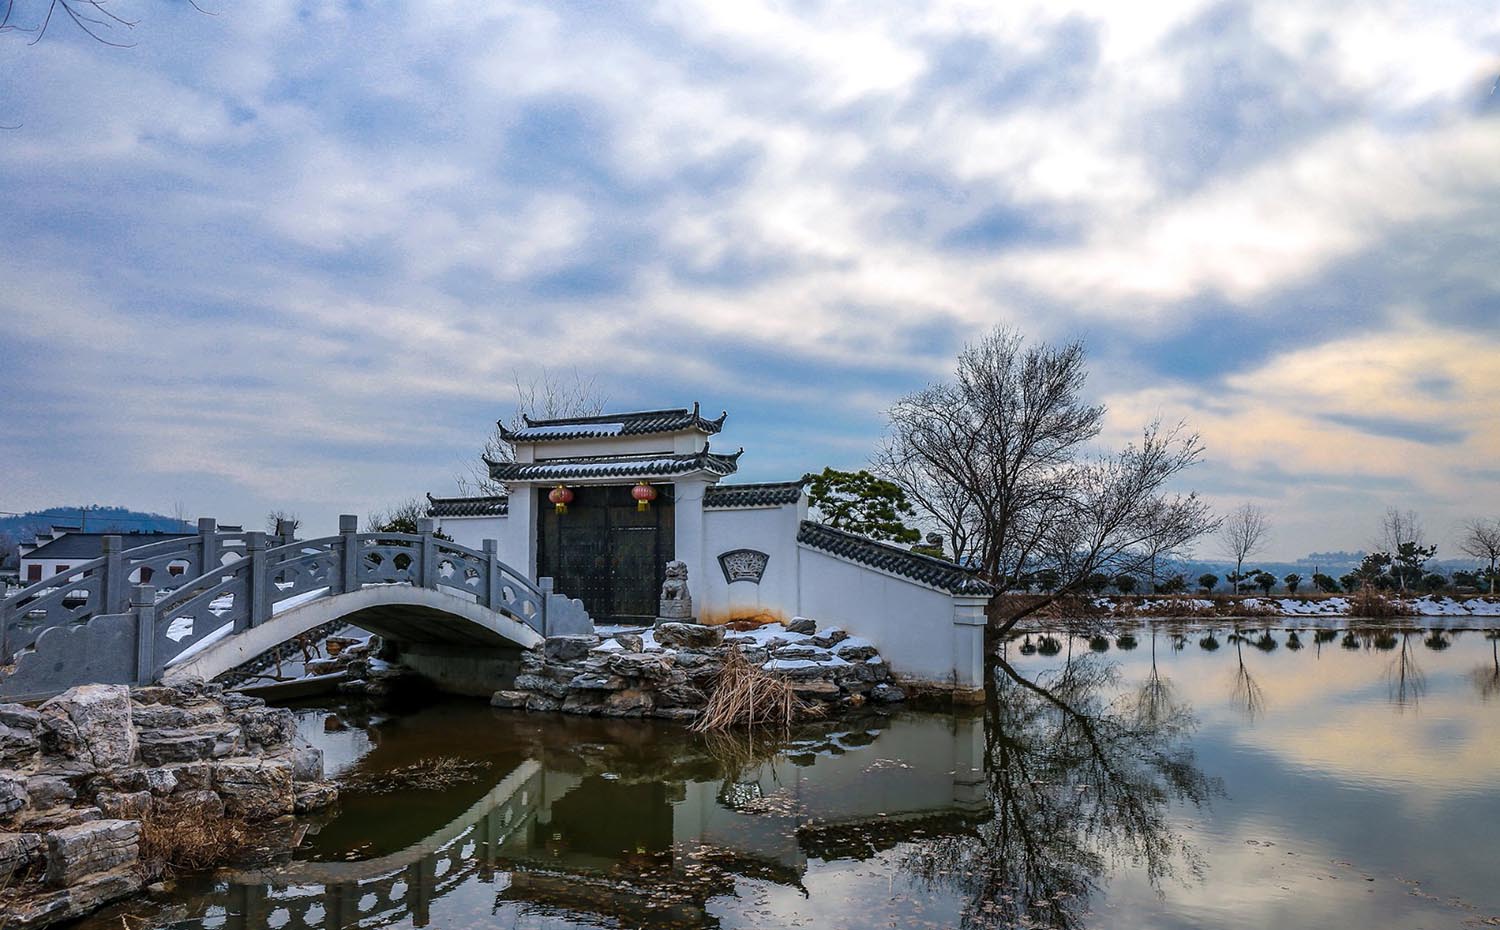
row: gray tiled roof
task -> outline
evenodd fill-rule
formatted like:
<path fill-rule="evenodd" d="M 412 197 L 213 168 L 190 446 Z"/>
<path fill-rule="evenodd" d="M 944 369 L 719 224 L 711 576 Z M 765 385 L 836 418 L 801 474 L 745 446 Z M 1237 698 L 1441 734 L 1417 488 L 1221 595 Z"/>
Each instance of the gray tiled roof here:
<path fill-rule="evenodd" d="M 829 526 L 811 521 L 802 521 L 797 536 L 799 543 L 854 561 L 909 578 L 930 586 L 957 594 L 983 596 L 994 595 L 995 588 L 957 564 L 906 550 L 894 545 L 878 542 Z"/>
<path fill-rule="evenodd" d="M 699 404 L 695 403 L 691 410 L 683 408 L 549 419 L 533 419 L 523 415 L 524 427 L 513 431 L 503 423 L 498 424 L 502 438 L 508 441 L 539 442 L 666 433 L 692 429 L 711 435 L 719 432 L 727 416 L 727 411 L 712 420 L 701 417 Z"/>
<path fill-rule="evenodd" d="M 28 559 L 73 559 L 84 561 L 100 557 L 103 553 L 102 538 L 107 535 L 117 535 L 121 537 L 121 549 L 127 550 L 167 540 L 184 538 L 197 534 L 165 533 L 157 532 L 127 533 L 91 532 L 85 533 L 69 532 L 44 543 L 22 557 Z"/>
<path fill-rule="evenodd" d="M 705 490 L 703 505 L 710 508 L 728 508 L 790 505 L 797 503 L 807 479 L 801 479 L 790 482 L 752 483 L 711 486 Z"/>
<path fill-rule="evenodd" d="M 430 493 L 426 495 L 429 503 L 426 513 L 428 517 L 467 517 L 504 516 L 508 515 L 508 496 L 500 495 L 442 498 L 434 497 Z"/>
<path fill-rule="evenodd" d="M 532 481 L 543 482 L 589 479 L 675 477 L 703 470 L 722 477 L 735 473 L 742 450 L 731 455 L 722 455 L 705 450 L 697 454 L 584 457 L 544 460 L 526 463 L 489 463 L 492 479 L 502 482 Z"/>

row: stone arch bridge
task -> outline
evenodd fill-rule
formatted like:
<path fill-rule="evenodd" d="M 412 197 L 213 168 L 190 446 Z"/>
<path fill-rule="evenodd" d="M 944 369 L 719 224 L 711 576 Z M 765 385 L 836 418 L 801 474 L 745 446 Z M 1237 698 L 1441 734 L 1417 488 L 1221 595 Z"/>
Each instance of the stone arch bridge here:
<path fill-rule="evenodd" d="M 31 585 L 0 603 L 0 700 L 38 700 L 83 683 L 147 684 L 179 676 L 212 678 L 318 626 L 340 619 L 394 640 L 529 649 L 553 634 L 591 631 L 592 623 L 580 602 L 552 592 L 551 579 L 530 580 L 525 573 L 498 560 L 492 539 L 479 551 L 436 537 L 432 520 L 420 520 L 417 533 L 359 533 L 355 516 L 345 515 L 337 535 L 307 540 L 288 539 L 255 532 L 220 532 L 212 519 L 200 520 L 198 534 L 123 550 L 121 536 L 104 536 L 102 556 Z"/>

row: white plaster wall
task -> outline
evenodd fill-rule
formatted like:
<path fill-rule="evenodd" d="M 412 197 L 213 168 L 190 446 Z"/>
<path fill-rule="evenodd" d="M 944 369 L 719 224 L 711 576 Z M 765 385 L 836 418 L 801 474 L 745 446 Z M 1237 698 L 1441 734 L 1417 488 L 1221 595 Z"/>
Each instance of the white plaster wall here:
<path fill-rule="evenodd" d="M 30 584 L 30 573 L 32 565 L 41 565 L 41 579 L 45 580 L 53 576 L 64 566 L 74 568 L 86 561 L 91 561 L 93 557 L 88 558 L 60 559 L 32 559 L 24 557 L 19 560 L 19 569 L 22 585 Z"/>
<path fill-rule="evenodd" d="M 802 510 L 797 504 L 782 506 L 704 510 L 705 555 L 702 576 L 692 588 L 695 598 L 700 598 L 700 615 L 711 620 L 728 619 L 766 613 L 785 621 L 798 614 L 798 546 L 795 540 Z M 755 549 L 770 555 L 760 584 L 743 581 L 728 584 L 717 559 L 724 552 L 741 548 Z"/>
<path fill-rule="evenodd" d="M 451 537 L 456 543 L 475 549 L 483 549 L 483 539 L 502 539 L 509 518 L 504 516 L 485 516 L 483 517 L 443 517 L 435 518 L 438 530 Z"/>
<path fill-rule="evenodd" d="M 872 641 L 897 675 L 920 682 L 945 685 L 975 686 L 964 681 L 972 674 L 972 657 L 966 647 L 974 628 L 965 627 L 962 636 L 955 635 L 954 600 L 950 594 L 805 546 L 799 546 L 799 614 L 815 619 L 821 628 L 837 624 L 851 633 Z"/>
<path fill-rule="evenodd" d="M 704 434 L 693 430 L 674 433 L 662 433 L 631 436 L 565 440 L 516 444 L 516 461 L 527 462 L 568 458 L 642 454 L 685 455 L 700 452 L 710 439 Z"/>

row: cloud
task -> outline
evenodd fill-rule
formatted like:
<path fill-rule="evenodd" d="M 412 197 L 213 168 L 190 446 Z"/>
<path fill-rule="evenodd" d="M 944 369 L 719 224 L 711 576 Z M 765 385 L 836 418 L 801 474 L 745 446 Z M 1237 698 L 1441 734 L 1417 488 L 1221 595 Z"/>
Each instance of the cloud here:
<path fill-rule="evenodd" d="M 510 402 L 512 374 L 546 365 L 597 373 L 619 404 L 706 403 L 731 407 L 756 478 L 863 461 L 892 399 L 947 372 L 956 346 L 1000 322 L 1042 337 L 1089 335 L 1122 436 L 1155 411 L 1200 420 L 1218 461 L 1205 485 L 1265 489 L 1273 461 L 1287 486 L 1323 487 L 1327 502 L 1294 501 L 1335 515 L 1308 542 L 1335 548 L 1361 508 L 1407 481 L 1416 505 L 1451 508 L 1461 464 L 1492 453 L 1491 373 L 1454 347 L 1492 344 L 1500 282 L 1492 231 L 1500 206 L 1500 134 L 1483 92 L 1494 79 L 1500 15 L 1486 6 L 1414 12 L 1400 5 L 1182 2 L 1142 11 L 1085 4 L 782 5 L 667 2 L 641 7 L 418 3 L 374 14 L 358 5 L 275 2 L 206 15 L 144 6 L 133 51 L 107 50 L 60 29 L 32 48 L 4 39 L 0 130 L 0 317 L 0 391 L 12 407 L 0 456 L 21 507 L 125 494 L 170 501 L 190 489 L 190 508 L 245 520 L 293 487 L 311 516 L 376 506 L 441 484 Z"/>

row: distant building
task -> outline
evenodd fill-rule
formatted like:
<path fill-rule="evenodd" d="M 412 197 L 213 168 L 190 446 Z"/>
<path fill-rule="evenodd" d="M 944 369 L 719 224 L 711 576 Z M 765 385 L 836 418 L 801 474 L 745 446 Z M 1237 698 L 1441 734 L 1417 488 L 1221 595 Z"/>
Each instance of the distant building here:
<path fill-rule="evenodd" d="M 83 563 L 99 558 L 103 553 L 103 537 L 112 535 L 121 537 L 123 550 L 166 540 L 184 538 L 195 534 L 155 532 L 80 532 L 76 527 L 52 526 L 49 532 L 37 534 L 32 541 L 20 545 L 19 576 L 21 585 L 29 585 L 68 571 Z M 145 577 L 132 577 L 132 583 L 149 584 L 151 568 L 144 568 L 139 571 Z M 181 566 L 168 566 L 175 575 L 188 563 L 183 562 Z"/>

